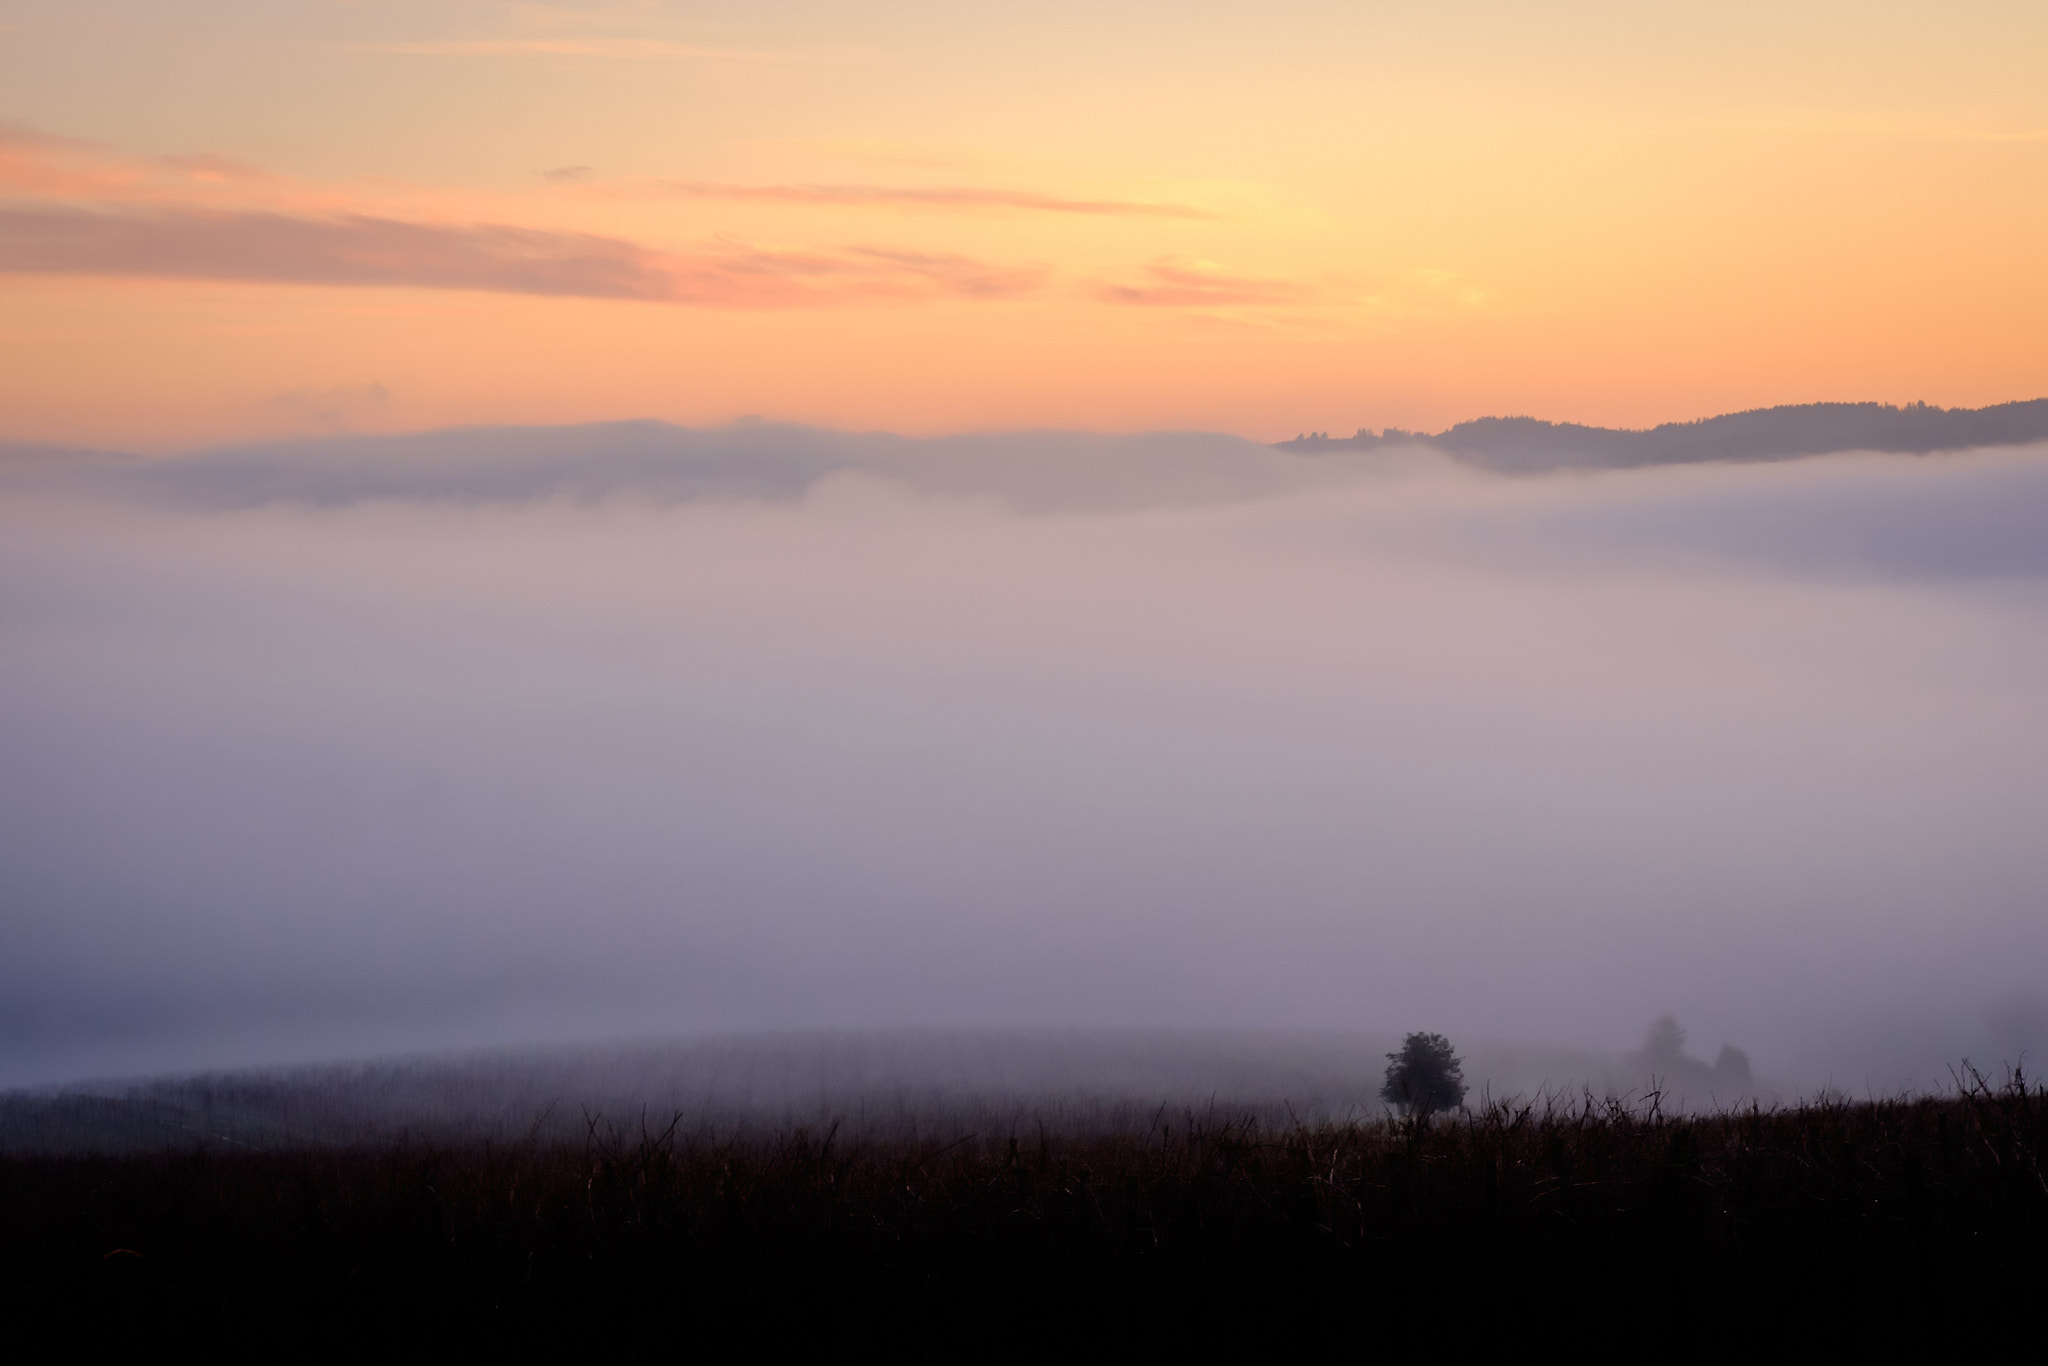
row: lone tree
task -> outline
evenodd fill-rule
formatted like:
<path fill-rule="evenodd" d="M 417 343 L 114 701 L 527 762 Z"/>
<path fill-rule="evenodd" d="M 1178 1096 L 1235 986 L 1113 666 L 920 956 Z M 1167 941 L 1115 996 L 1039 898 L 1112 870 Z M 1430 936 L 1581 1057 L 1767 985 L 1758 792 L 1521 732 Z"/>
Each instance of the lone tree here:
<path fill-rule="evenodd" d="M 1380 1098 L 1412 1119 L 1425 1120 L 1440 1110 L 1454 1109 L 1463 1103 L 1466 1089 L 1462 1075 L 1462 1065 L 1445 1035 L 1417 1032 L 1408 1034 L 1400 1051 L 1387 1054 L 1388 1062 Z"/>

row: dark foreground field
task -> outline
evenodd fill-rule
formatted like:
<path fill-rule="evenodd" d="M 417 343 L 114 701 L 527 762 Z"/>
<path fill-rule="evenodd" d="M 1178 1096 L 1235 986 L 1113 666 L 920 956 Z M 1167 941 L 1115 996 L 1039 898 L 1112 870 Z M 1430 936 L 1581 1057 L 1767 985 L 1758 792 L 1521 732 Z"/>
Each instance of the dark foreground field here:
<path fill-rule="evenodd" d="M 2010 1084 L 1946 1098 L 1672 1118 L 1601 1105 L 1502 1107 L 1421 1130 L 1385 1125 L 1273 1126 L 1181 1112 L 1118 1134 L 1015 1131 L 850 1140 L 826 1131 L 718 1139 L 595 1122 L 583 1143 L 431 1144 L 0 1158 L 1 1291 L 16 1336 L 40 1327 L 75 1352 L 196 1346 L 219 1358 L 370 1354 L 662 1359 L 791 1347 L 915 1357 L 1240 1356 L 1262 1359 L 1320 1347 L 1345 1354 L 1553 1350 L 1655 1359 L 1727 1352 L 1889 1358 L 1997 1347 L 2037 1360 L 2048 1266 L 2048 1092 Z"/>

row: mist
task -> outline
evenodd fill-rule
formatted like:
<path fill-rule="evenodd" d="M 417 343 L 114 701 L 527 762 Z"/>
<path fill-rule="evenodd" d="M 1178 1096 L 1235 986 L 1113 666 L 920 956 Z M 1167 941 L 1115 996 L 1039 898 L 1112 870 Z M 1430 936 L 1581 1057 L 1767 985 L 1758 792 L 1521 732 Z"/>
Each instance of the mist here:
<path fill-rule="evenodd" d="M 2048 1039 L 2048 447 L 1501 477 L 1425 449 L 1283 452 L 1223 437 L 1022 435 L 916 442 L 754 425 L 701 434 L 633 424 L 247 448 L 151 462 L 48 454 L 9 460 L 0 506 L 0 1084 L 446 1048 L 690 1033 L 843 1029 L 1409 1030 L 1620 1053 L 1672 1011 L 1707 1052 L 1728 1041 L 1790 1087 L 1935 1087 L 1963 1055 L 1994 1065 Z"/>

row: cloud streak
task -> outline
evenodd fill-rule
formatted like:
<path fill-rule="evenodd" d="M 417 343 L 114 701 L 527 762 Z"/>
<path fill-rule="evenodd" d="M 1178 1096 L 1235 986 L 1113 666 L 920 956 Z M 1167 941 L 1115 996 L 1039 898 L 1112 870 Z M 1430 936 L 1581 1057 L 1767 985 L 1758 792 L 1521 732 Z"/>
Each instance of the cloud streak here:
<path fill-rule="evenodd" d="M 0 209 L 0 272 L 40 274 L 91 274 L 337 285 L 408 286 L 618 299 L 676 299 L 683 287 L 660 255 L 624 241 L 592 235 L 541 231 L 498 225 L 443 226 L 354 214 L 317 218 L 274 213 L 175 211 L 128 213 L 51 209 Z"/>
<path fill-rule="evenodd" d="M 829 64 L 865 60 L 868 54 L 862 50 L 734 49 L 657 38 L 581 37 L 451 39 L 363 44 L 366 50 L 403 55 L 454 57 L 564 57 L 624 61 L 678 61 L 770 65 Z"/>
<path fill-rule="evenodd" d="M 954 299 L 992 302 L 1035 293 L 1049 280 L 1040 265 L 993 263 L 962 254 L 869 243 L 829 246 L 764 246 L 725 237 L 683 248 L 662 248 L 614 235 L 495 222 L 453 221 L 351 209 L 349 195 L 308 189 L 238 161 L 209 153 L 125 158 L 93 144 L 0 125 L 0 274 L 93 275 L 354 287 L 402 287 L 635 301 L 729 309 L 809 308 Z M 589 172 L 573 165 L 543 174 L 550 181 L 573 182 Z"/>
<path fill-rule="evenodd" d="M 857 246 L 836 250 L 774 249 L 727 241 L 699 253 L 663 252 L 619 238 L 494 224 L 433 224 L 360 214 L 324 216 L 200 210 L 95 211 L 65 208 L 0 208 L 0 273 L 104 275 L 366 287 L 406 287 L 639 301 L 739 309 L 808 307 L 950 298 L 985 300 L 1013 298 L 1034 291 L 1045 277 L 1038 268 L 998 266 L 963 256 Z"/>
<path fill-rule="evenodd" d="M 0 274 L 84 275 L 350 287 L 439 289 L 734 309 L 779 309 L 908 304 L 944 300 L 995 302 L 1042 294 L 1057 282 L 1043 263 L 987 261 L 968 254 L 873 242 L 767 246 L 725 236 L 678 247 L 659 246 L 612 234 L 374 209 L 353 191 L 303 185 L 232 158 L 205 152 L 138 157 L 16 126 L 0 125 Z M 1212 219 L 1219 215 L 1185 204 L 964 186 L 754 185 L 652 180 L 591 184 L 591 167 L 568 165 L 540 172 L 542 180 L 600 199 L 656 195 L 813 208 L 879 208 L 1174 220 Z M 1210 263 L 1163 257 L 1142 268 L 1137 280 L 1080 287 L 1080 296 L 1109 304 L 1225 314 L 1296 309 L 1330 302 L 1324 290 L 1298 281 L 1229 272 Z"/>
<path fill-rule="evenodd" d="M 907 208 L 998 210 L 1066 215 L 1136 217 L 1210 221 L 1222 215 L 1189 205 L 1143 200 L 1068 197 L 1014 189 L 952 186 L 900 187 L 854 184 L 791 185 L 746 185 L 666 180 L 634 182 L 649 192 L 692 198 L 816 207 Z"/>
<path fill-rule="evenodd" d="M 1096 297 L 1106 303 L 1156 308 L 1285 307 L 1315 302 L 1319 292 L 1304 283 L 1277 278 L 1231 273 L 1209 263 L 1160 260 L 1146 266 L 1140 283 L 1111 283 L 1098 286 Z"/>

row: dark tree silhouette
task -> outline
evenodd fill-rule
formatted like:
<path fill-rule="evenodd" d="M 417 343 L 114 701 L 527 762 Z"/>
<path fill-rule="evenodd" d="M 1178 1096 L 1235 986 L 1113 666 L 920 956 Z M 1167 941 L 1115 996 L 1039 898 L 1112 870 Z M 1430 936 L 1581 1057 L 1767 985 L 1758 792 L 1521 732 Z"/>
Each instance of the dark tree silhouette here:
<path fill-rule="evenodd" d="M 1401 1051 L 1387 1054 L 1388 1062 L 1380 1098 L 1413 1119 L 1426 1119 L 1438 1111 L 1456 1108 L 1463 1103 L 1465 1092 L 1461 1063 L 1447 1038 L 1437 1033 L 1415 1032 L 1407 1035 Z"/>

